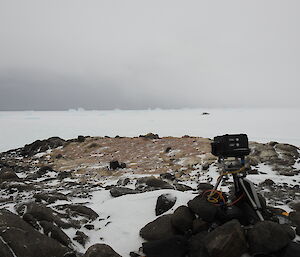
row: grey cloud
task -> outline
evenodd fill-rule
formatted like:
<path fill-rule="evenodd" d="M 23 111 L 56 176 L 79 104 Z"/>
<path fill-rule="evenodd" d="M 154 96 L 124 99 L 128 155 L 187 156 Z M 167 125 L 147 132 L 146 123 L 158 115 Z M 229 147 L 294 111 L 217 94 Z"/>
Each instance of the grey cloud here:
<path fill-rule="evenodd" d="M 300 76 L 300 38 L 298 33 L 300 20 L 298 13 L 300 2 L 295 0 L 283 1 L 275 0 L 229 1 L 142 1 L 138 0 L 116 1 L 76 1 L 72 0 L 56 1 L 4 1 L 0 1 L 0 30 L 1 34 L 0 51 L 0 110 L 16 110 L 27 109 L 44 110 L 65 109 L 81 107 L 88 109 L 126 109 L 204 107 L 300 107 L 298 99 Z"/>

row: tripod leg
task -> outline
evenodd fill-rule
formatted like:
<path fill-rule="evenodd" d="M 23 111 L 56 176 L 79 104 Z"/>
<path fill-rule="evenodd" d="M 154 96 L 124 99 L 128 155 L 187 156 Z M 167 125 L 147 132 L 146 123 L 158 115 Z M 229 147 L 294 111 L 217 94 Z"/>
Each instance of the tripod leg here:
<path fill-rule="evenodd" d="M 207 199 L 211 200 L 211 196 L 212 197 L 214 193 L 217 189 L 223 178 L 223 175 L 220 175 L 218 178 L 216 183 L 213 189 L 209 195 L 208 195 Z"/>
<path fill-rule="evenodd" d="M 254 201 L 252 198 L 246 187 L 242 178 L 239 179 L 240 184 L 242 187 L 249 201 L 256 213 L 258 217 L 261 221 L 264 221 L 264 219 L 260 211 L 259 210 L 260 207 L 261 209 L 261 205 L 259 201 L 258 197 L 255 190 L 254 191 L 253 184 L 249 181 L 247 181 L 250 185 L 252 192 L 252 193 L 254 197 Z"/>

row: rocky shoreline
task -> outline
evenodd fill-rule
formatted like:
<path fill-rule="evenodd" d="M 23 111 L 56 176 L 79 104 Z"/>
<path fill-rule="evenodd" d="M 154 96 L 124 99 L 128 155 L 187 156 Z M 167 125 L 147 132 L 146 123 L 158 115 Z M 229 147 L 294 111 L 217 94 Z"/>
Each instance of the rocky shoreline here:
<path fill-rule="evenodd" d="M 1 192 L 0 205 L 0 256 L 15 257 L 82 256 L 86 257 L 99 256 L 121 256 L 118 252 L 106 243 L 106 238 L 92 239 L 95 234 L 114 225 L 113 217 L 105 216 L 102 212 L 92 208 L 93 197 L 100 192 L 110 199 L 142 195 L 151 192 L 159 192 L 153 211 L 157 217 L 143 226 L 139 227 L 140 246 L 127 252 L 127 256 L 167 257 L 236 256 L 278 256 L 283 257 L 298 256 L 300 237 L 300 155 L 297 146 L 274 142 L 263 144 L 254 142 L 250 143 L 251 153 L 247 159 L 247 171 L 249 179 L 253 181 L 265 204 L 264 213 L 266 221 L 249 224 L 242 213 L 238 218 L 225 215 L 221 207 L 205 202 L 204 192 L 212 187 L 220 169 L 214 156 L 210 155 L 210 139 L 186 136 L 179 138 L 161 138 L 157 135 L 149 133 L 135 138 L 114 137 L 80 137 L 67 141 L 57 137 L 37 141 L 23 147 L 0 154 L 0 188 Z M 187 193 L 189 198 L 186 204 L 181 204 L 175 192 Z M 229 196 L 232 189 L 232 180 L 223 182 L 224 193 Z M 238 211 L 244 209 L 238 205 Z M 284 214 L 288 210 L 289 215 Z"/>

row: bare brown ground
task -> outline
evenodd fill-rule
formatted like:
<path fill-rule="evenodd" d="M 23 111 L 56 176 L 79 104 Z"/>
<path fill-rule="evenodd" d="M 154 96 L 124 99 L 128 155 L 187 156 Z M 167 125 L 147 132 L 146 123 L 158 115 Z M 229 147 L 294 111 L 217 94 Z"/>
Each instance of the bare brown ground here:
<path fill-rule="evenodd" d="M 180 138 L 170 137 L 166 137 L 159 139 L 152 139 L 136 137 L 137 138 L 108 138 L 90 137 L 81 143 L 75 142 L 71 143 L 60 149 L 53 150 L 49 162 L 55 170 L 61 171 L 66 170 L 72 170 L 82 174 L 94 172 L 100 175 L 112 175 L 112 172 L 107 168 L 110 161 L 115 160 L 125 163 L 127 167 L 113 172 L 114 175 L 120 175 L 124 172 L 132 171 L 135 174 L 158 174 L 166 172 L 179 170 L 184 167 L 188 169 L 196 164 L 215 159 L 210 153 L 211 149 L 209 139 L 194 137 L 186 137 Z M 167 148 L 171 148 L 170 152 L 166 152 Z M 58 154 L 63 156 L 57 159 Z"/>

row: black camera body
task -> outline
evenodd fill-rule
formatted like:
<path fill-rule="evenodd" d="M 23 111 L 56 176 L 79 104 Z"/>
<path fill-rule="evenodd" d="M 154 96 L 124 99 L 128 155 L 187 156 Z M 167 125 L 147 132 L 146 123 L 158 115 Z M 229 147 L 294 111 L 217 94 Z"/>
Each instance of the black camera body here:
<path fill-rule="evenodd" d="M 226 135 L 214 137 L 213 141 L 211 144 L 212 150 L 212 154 L 221 158 L 233 157 L 237 157 L 240 158 L 245 156 L 249 154 L 251 152 L 250 151 L 248 143 L 248 138 L 246 134 L 226 134 Z"/>

